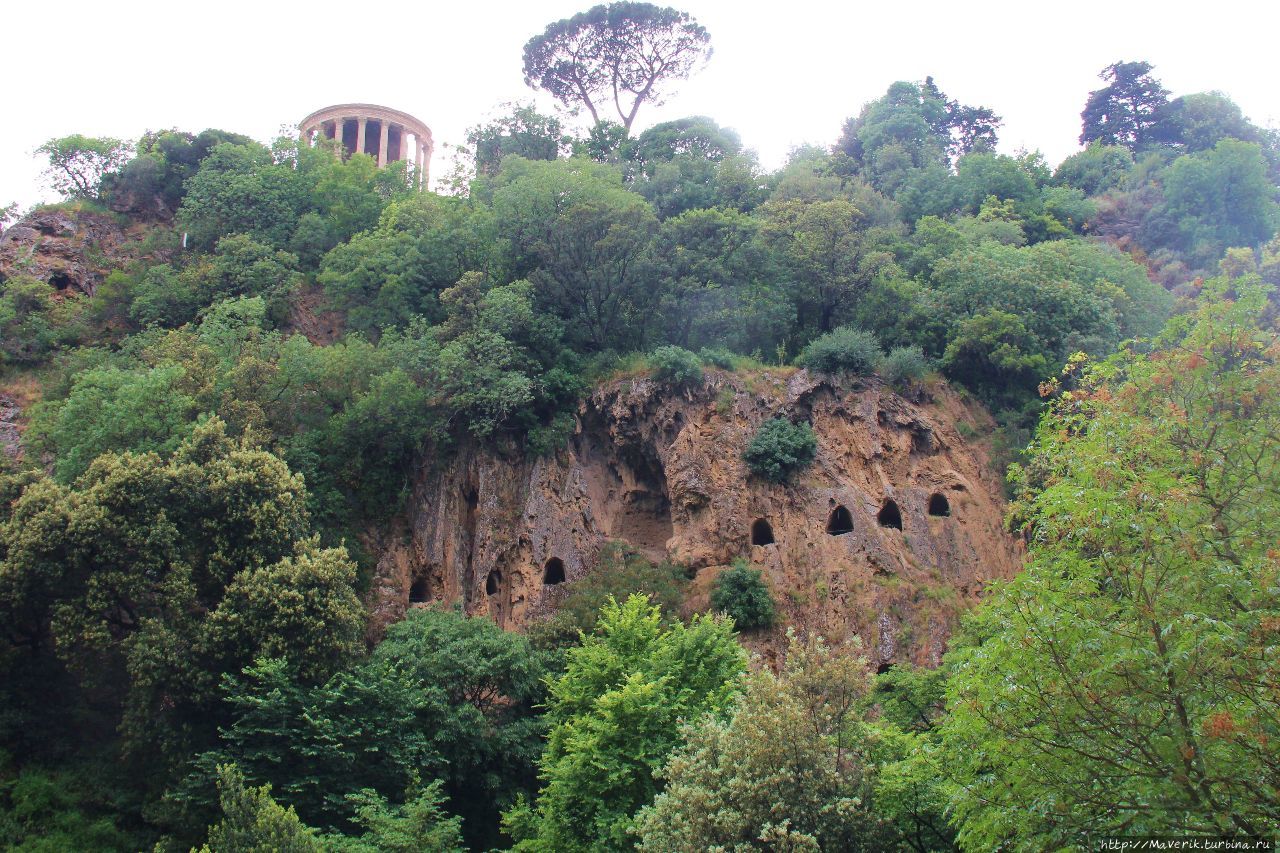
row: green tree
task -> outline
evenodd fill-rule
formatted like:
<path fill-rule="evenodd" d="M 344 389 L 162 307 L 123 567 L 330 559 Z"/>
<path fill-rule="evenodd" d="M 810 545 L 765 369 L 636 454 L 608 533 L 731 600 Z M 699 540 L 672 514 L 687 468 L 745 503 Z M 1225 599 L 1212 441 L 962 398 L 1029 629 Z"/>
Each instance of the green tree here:
<path fill-rule="evenodd" d="M 593 635 L 584 636 L 579 647 L 569 650 L 565 674 L 551 683 L 547 714 L 551 731 L 541 762 L 542 785 L 535 808 L 522 802 L 504 816 L 504 826 L 517 842 L 515 850 L 557 851 L 618 850 L 632 843 L 628 830 L 636 811 L 651 802 L 660 785 L 655 776 L 679 740 L 681 722 L 725 711 L 745 669 L 745 658 L 726 620 L 698 616 L 690 623 L 664 628 L 659 610 L 635 594 L 622 604 L 607 602 Z"/>
<path fill-rule="evenodd" d="M 513 155 L 529 160 L 556 160 L 567 147 L 567 139 L 559 119 L 536 112 L 534 104 L 507 104 L 508 113 L 485 124 L 470 128 L 467 133 L 467 142 L 471 149 L 476 175 L 491 177 L 497 174 L 505 157 Z"/>
<path fill-rule="evenodd" d="M 1079 140 L 1083 146 L 1096 141 L 1104 145 L 1124 146 L 1135 153 L 1156 142 L 1156 133 L 1161 113 L 1167 102 L 1168 91 L 1150 74 L 1154 66 L 1146 62 L 1121 62 L 1107 66 L 1098 76 L 1109 84 L 1098 90 L 1090 92 L 1084 109 L 1081 114 L 1082 130 Z"/>
<path fill-rule="evenodd" d="M 886 244 L 897 231 L 880 223 L 846 199 L 834 199 L 829 201 L 770 201 L 756 212 L 762 222 L 760 236 L 792 276 L 793 298 L 801 324 L 808 329 L 821 333 L 831 331 L 876 278 L 893 270 L 894 259 Z"/>
<path fill-rule="evenodd" d="M 77 376 L 69 397 L 46 410 L 47 441 L 57 452 L 54 469 L 58 481 L 69 483 L 85 472 L 96 457 L 107 452 L 144 451 L 171 452 L 188 433 L 197 410 L 198 403 L 182 386 L 188 371 L 178 364 L 169 363 L 149 368 L 126 370 L 111 366 L 96 368 Z"/>
<path fill-rule="evenodd" d="M 734 131 L 721 127 L 707 117 L 695 116 L 659 124 L 648 129 L 625 148 L 625 163 L 633 173 L 632 188 L 649 200 L 662 220 L 698 208 L 720 207 L 750 210 L 764 200 L 763 184 L 753 155 L 743 152 L 741 141 Z"/>
<path fill-rule="evenodd" d="M 225 694 L 234 711 L 232 723 L 222 729 L 222 745 L 197 759 L 200 769 L 235 761 L 252 780 L 270 782 L 311 823 L 354 834 L 363 808 L 376 806 L 375 796 L 405 817 L 428 804 L 413 801 L 422 794 L 416 782 L 438 782 L 455 809 L 470 845 L 486 848 L 495 844 L 498 813 L 532 785 L 543 723 L 533 708 L 543 693 L 541 664 L 524 637 L 503 631 L 491 621 L 446 611 L 415 609 L 390 629 L 368 659 L 319 683 L 305 679 L 306 671 L 281 659 L 261 661 L 225 681 Z M 198 777 L 187 782 L 183 797 L 198 805 L 202 795 Z"/>
<path fill-rule="evenodd" d="M 186 194 L 176 216 L 177 225 L 188 233 L 192 248 L 208 250 L 226 235 L 242 233 L 270 246 L 280 248 L 287 245 L 309 203 L 312 174 L 294 169 L 292 164 L 276 162 L 270 149 L 256 142 L 242 145 L 224 142 L 215 146 L 186 183 Z"/>
<path fill-rule="evenodd" d="M 418 853 L 425 850 L 434 853 L 463 853 L 466 849 L 461 831 L 461 818 L 450 816 L 443 806 L 446 798 L 441 790 L 441 784 L 439 780 L 406 792 L 403 805 L 392 805 L 375 792 L 368 789 L 348 796 L 356 803 L 355 819 L 366 831 L 358 838 L 340 835 L 331 835 L 325 838 L 326 847 L 336 853 Z"/>
<path fill-rule="evenodd" d="M 684 743 L 674 751 L 662 772 L 667 787 L 636 817 L 640 851 L 757 850 L 885 850 L 887 835 L 880 827 L 871 800 L 874 765 L 867 753 L 866 734 L 858 717 L 858 704 L 871 687 L 866 662 L 856 641 L 850 648 L 831 649 L 816 635 L 802 640 L 790 633 L 783 672 L 776 676 L 766 668 L 748 678 L 745 692 L 727 720 L 709 715 L 686 726 Z"/>
<path fill-rule="evenodd" d="M 1210 282 L 1195 313 L 1174 319 L 1151 347 L 1130 347 L 1072 380 L 1041 423 L 1026 468 L 1014 470 L 1018 496 L 1012 518 L 1030 542 L 1030 560 L 1020 575 L 991 594 L 952 655 L 944 738 L 954 778 L 959 837 L 966 848 L 1048 849 L 1088 844 L 1087 838 L 1114 834 L 1265 835 L 1280 814 L 1280 766 L 1273 743 L 1280 726 L 1275 646 L 1280 609 L 1274 580 L 1280 421 L 1275 329 L 1257 325 L 1267 300 L 1255 277 Z"/>
<path fill-rule="evenodd" d="M 213 419 L 197 426 L 167 459 L 152 453 L 102 455 L 69 488 L 42 478 L 26 486 L 0 530 L 0 603 L 9 643 L 63 661 L 83 686 L 117 717 L 128 749 L 152 763 L 151 785 L 165 785 L 171 765 L 211 739 L 222 716 L 217 685 L 221 672 L 236 671 L 267 651 L 288 656 L 292 666 L 317 678 L 346 663 L 362 644 L 364 615 L 354 591 L 355 569 L 343 551 L 322 551 L 309 536 L 303 482 L 272 454 L 228 439 L 223 422 Z"/>
<path fill-rule="evenodd" d="M 883 357 L 883 352 L 875 335 L 864 330 L 847 326 L 843 326 L 816 338 L 808 344 L 797 359 L 797 363 L 808 369 L 828 374 L 848 373 L 857 376 L 871 375 Z"/>
<path fill-rule="evenodd" d="M 272 798 L 270 785 L 254 788 L 246 787 L 244 777 L 233 764 L 217 767 L 218 787 L 224 817 L 219 823 L 210 827 L 208 843 L 200 849 L 200 853 L 319 853 L 325 849 L 315 831 L 302 823 L 292 807 L 282 807 Z"/>
<path fill-rule="evenodd" d="M 742 558 L 734 561 L 731 568 L 717 575 L 711 591 L 710 602 L 712 611 L 725 613 L 733 619 L 736 627 L 746 630 L 771 626 L 775 616 L 775 606 L 771 592 L 759 569 L 752 569 Z"/>
<path fill-rule="evenodd" d="M 653 262 L 659 276 L 663 340 L 691 349 L 718 345 L 743 354 L 759 348 L 769 352 L 793 329 L 796 311 L 778 280 L 782 276 L 773 258 L 758 241 L 758 224 L 753 218 L 731 209 L 716 208 L 689 211 L 663 221 L 653 243 Z"/>
<path fill-rule="evenodd" d="M 97 199 L 100 193 L 103 180 L 107 175 L 120 169 L 132 156 L 133 150 L 130 144 L 114 138 L 96 138 L 75 134 L 66 137 L 51 139 L 36 149 L 35 153 L 45 155 L 49 164 L 43 174 L 55 191 L 68 198 Z"/>
<path fill-rule="evenodd" d="M 1157 132 L 1162 142 L 1177 146 L 1187 153 L 1210 150 L 1222 140 L 1227 138 L 1256 143 L 1267 147 L 1270 135 L 1243 115 L 1241 108 L 1222 92 L 1201 92 L 1178 97 L 1170 101 L 1161 112 Z"/>
<path fill-rule="evenodd" d="M 642 104 L 662 105 L 665 88 L 673 81 L 685 79 L 710 56 L 709 33 L 686 13 L 641 2 L 618 2 L 597 7 L 549 25 L 543 33 L 529 40 L 524 49 L 524 79 L 529 86 L 545 90 L 568 109 L 586 108 L 595 124 L 601 123 L 600 110 L 612 102 L 624 127 L 629 131 Z"/>
<path fill-rule="evenodd" d="M 623 188 L 617 170 L 580 160 L 537 162 L 509 158 L 499 178 L 493 205 L 499 229 L 511 239 L 515 257 L 511 265 L 518 272 L 527 272 L 539 307 L 564 320 L 571 342 L 588 350 L 621 349 L 637 344 L 645 331 L 656 300 L 647 260 L 649 247 L 657 222 L 645 200 Z"/>
<path fill-rule="evenodd" d="M 1134 164 L 1132 153 L 1125 146 L 1109 145 L 1096 141 L 1088 144 L 1085 149 L 1066 158 L 1055 170 L 1053 180 L 1055 184 L 1080 189 L 1087 197 L 1115 189 L 1123 188 L 1127 176 Z"/>
<path fill-rule="evenodd" d="M 1210 267 L 1228 247 L 1238 246 L 1256 248 L 1269 239 L 1280 225 L 1280 207 L 1277 203 L 1277 188 L 1268 177 L 1266 164 L 1259 145 L 1223 138 L 1211 150 L 1177 158 L 1164 173 L 1165 214 L 1177 225 L 1183 247 L 1196 266 Z"/>
<path fill-rule="evenodd" d="M 809 423 L 794 424 L 784 418 L 774 417 L 766 421 L 757 429 L 742 456 L 751 472 L 771 482 L 779 483 L 786 482 L 797 472 L 812 463 L 816 455 L 816 439 Z"/>

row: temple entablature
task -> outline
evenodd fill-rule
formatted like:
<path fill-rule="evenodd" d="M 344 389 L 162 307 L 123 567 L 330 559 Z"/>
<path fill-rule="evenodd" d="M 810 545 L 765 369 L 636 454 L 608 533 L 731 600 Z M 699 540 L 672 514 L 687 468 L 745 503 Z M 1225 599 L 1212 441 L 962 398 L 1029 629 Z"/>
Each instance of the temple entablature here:
<path fill-rule="evenodd" d="M 312 113 L 299 124 L 304 138 L 310 145 L 320 138 L 336 140 L 346 155 L 360 152 L 375 157 L 379 167 L 398 161 L 413 162 L 419 188 L 424 189 L 428 186 L 430 160 L 433 149 L 432 131 L 423 122 L 404 112 L 373 104 L 352 103 L 330 106 Z"/>

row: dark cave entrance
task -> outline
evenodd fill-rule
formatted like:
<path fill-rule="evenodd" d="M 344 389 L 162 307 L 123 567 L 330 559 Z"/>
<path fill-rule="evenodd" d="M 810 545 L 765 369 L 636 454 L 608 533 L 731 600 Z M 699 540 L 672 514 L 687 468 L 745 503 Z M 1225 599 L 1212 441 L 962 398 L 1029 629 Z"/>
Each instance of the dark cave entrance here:
<path fill-rule="evenodd" d="M 544 567 L 543 578 L 544 585 L 556 585 L 565 582 L 565 569 L 563 561 L 556 557 L 551 557 L 546 563 Z"/>
<path fill-rule="evenodd" d="M 891 499 L 886 499 L 877 516 L 877 520 L 880 526 L 902 530 L 903 524 L 901 512 L 896 502 Z"/>
<path fill-rule="evenodd" d="M 426 578 L 419 578 L 413 581 L 409 591 L 409 600 L 410 604 L 421 603 L 427 603 L 430 599 L 430 592 L 429 583 Z"/>
<path fill-rule="evenodd" d="M 486 580 L 485 588 L 486 594 L 491 596 L 497 594 L 500 590 L 502 579 L 502 575 L 500 571 L 496 569 L 490 572 Z"/>
<path fill-rule="evenodd" d="M 846 534 L 852 532 L 854 528 L 852 516 L 848 509 L 842 505 L 838 505 L 831 513 L 827 522 L 826 531 L 829 535 L 836 536 Z"/>
<path fill-rule="evenodd" d="M 948 499 L 940 493 L 935 493 L 930 496 L 928 507 L 928 514 L 932 516 L 945 517 L 950 516 L 951 510 Z"/>
<path fill-rule="evenodd" d="M 775 543 L 774 535 L 770 523 L 765 519 L 761 518 L 756 520 L 752 525 L 751 534 L 751 542 L 753 546 L 760 546 L 771 545 Z"/>

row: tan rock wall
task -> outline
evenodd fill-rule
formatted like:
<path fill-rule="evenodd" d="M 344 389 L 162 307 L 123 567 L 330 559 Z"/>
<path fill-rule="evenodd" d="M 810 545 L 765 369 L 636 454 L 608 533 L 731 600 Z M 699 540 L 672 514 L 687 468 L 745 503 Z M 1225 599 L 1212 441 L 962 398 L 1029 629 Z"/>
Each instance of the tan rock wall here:
<path fill-rule="evenodd" d="M 562 560 L 569 584 L 590 572 L 603 541 L 621 538 L 656 561 L 667 557 L 697 572 L 688 606 L 705 607 L 712 578 L 738 556 L 765 570 L 788 622 L 838 638 L 858 633 L 875 664 L 904 660 L 936 665 L 959 613 L 975 601 L 988 579 L 1012 576 L 1020 562 L 1019 545 L 1001 529 L 1004 505 L 999 482 L 982 450 L 962 439 L 956 425 L 963 420 L 979 434 L 990 428 L 985 415 L 943 387 L 917 405 L 876 381 L 839 388 L 799 370 L 743 375 L 712 371 L 697 389 L 674 392 L 646 378 L 615 381 L 597 390 L 581 409 L 576 432 L 567 447 L 551 458 L 529 461 L 468 449 L 441 466 L 426 460 L 416 479 L 413 501 L 398 531 L 382 544 L 374 606 L 380 625 L 400 617 L 408 603 L 411 585 L 432 601 L 460 602 L 470 614 L 488 614 L 505 627 L 519 629 L 548 608 L 561 587 L 542 585 L 543 567 L 550 558 Z M 788 485 L 771 485 L 751 476 L 740 456 L 757 427 L 773 415 L 810 420 L 818 440 L 817 462 Z M 828 517 L 837 506 L 848 508 L 853 530 L 829 536 Z M 888 498 L 900 509 L 902 530 L 880 525 L 876 517 Z M 771 525 L 774 544 L 751 545 L 752 524 L 759 518 Z M 945 496 L 950 515 L 929 515 L 930 497 Z M 754 643 L 767 651 L 777 644 L 767 637 Z"/>

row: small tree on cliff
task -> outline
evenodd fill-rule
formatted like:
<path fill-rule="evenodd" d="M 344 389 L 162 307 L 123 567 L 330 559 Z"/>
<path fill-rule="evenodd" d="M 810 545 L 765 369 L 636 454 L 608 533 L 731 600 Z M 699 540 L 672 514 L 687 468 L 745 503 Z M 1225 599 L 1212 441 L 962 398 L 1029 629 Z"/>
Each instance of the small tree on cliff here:
<path fill-rule="evenodd" d="M 113 138 L 96 138 L 75 134 L 66 137 L 51 139 L 38 148 L 35 153 L 47 156 L 49 165 L 42 174 L 55 191 L 68 198 L 94 199 L 98 197 L 102 178 L 107 174 L 118 170 L 132 157 L 133 147 L 129 143 Z"/>
<path fill-rule="evenodd" d="M 709 33 L 686 13 L 645 3 L 620 2 L 594 7 L 585 12 L 549 25 L 543 33 L 529 40 L 524 49 L 524 74 L 527 85 L 545 90 L 572 111 L 585 106 L 595 124 L 602 122 L 600 111 L 606 101 L 613 104 L 624 127 L 629 131 L 642 103 L 662 104 L 662 87 L 670 81 L 685 79 L 711 55 Z"/>

